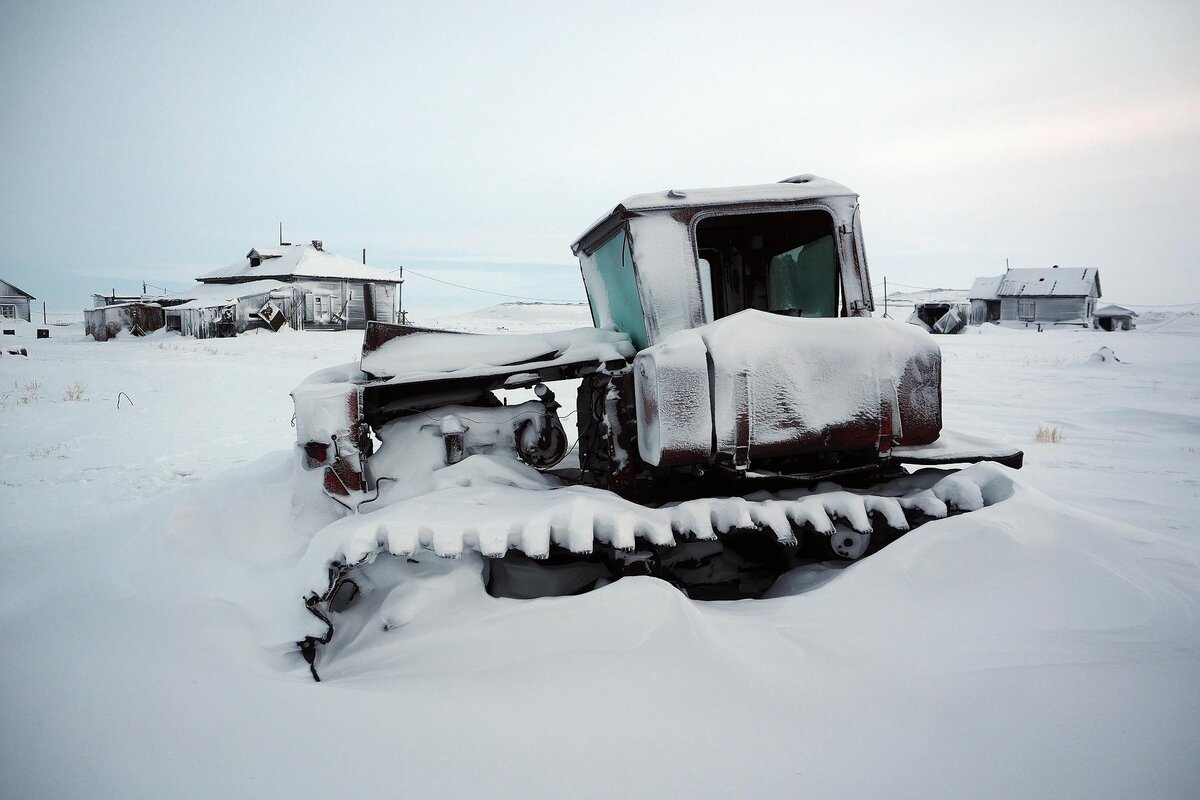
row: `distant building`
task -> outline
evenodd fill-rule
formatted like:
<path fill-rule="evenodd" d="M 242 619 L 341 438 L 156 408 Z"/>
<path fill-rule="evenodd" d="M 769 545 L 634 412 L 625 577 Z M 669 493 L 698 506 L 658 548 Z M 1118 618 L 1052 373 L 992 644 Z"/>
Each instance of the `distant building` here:
<path fill-rule="evenodd" d="M 31 321 L 30 301 L 36 298 L 32 295 L 5 281 L 0 279 L 0 321 L 7 320 L 18 320 Z"/>
<path fill-rule="evenodd" d="M 970 292 L 971 312 L 971 325 L 994 321 L 1042 325 L 1069 325 L 1090 326 L 1096 301 L 1101 295 L 1098 270 L 1094 268 L 1055 268 L 1033 268 L 1009 269 L 1003 276 L 977 279 Z"/>
<path fill-rule="evenodd" d="M 118 335 L 123 329 L 138 337 L 163 327 L 164 321 L 164 309 L 156 303 L 152 302 L 133 301 L 135 302 L 118 302 L 84 310 L 85 334 L 91 336 L 97 341 L 105 341 Z"/>
<path fill-rule="evenodd" d="M 293 285 L 296 290 L 294 304 L 289 301 L 289 307 L 281 310 L 291 326 L 298 329 L 336 330 L 365 329 L 367 321 L 394 322 L 393 306 L 396 289 L 400 282 L 396 275 L 323 250 L 322 241 L 314 240 L 310 245 L 286 245 L 276 248 L 251 249 L 242 260 L 196 278 L 200 283 L 230 285 L 271 280 Z"/>
<path fill-rule="evenodd" d="M 1095 311 L 1093 317 L 1095 327 L 1108 331 L 1126 331 L 1135 329 L 1137 314 L 1131 310 L 1115 305 L 1109 305 Z"/>
<path fill-rule="evenodd" d="M 1001 303 L 997 293 L 1004 276 L 976 278 L 968 294 L 968 298 L 970 306 L 969 321 L 971 325 L 980 325 L 986 322 L 999 322 L 1001 312 Z"/>
<path fill-rule="evenodd" d="M 270 279 L 228 284 L 215 283 L 209 284 L 199 283 L 187 290 L 158 299 L 165 309 L 164 326 L 183 335 L 202 339 L 232 337 L 252 329 L 268 327 L 277 330 L 285 322 L 292 322 L 292 327 L 300 329 L 303 325 L 304 286 Z"/>
<path fill-rule="evenodd" d="M 296 330 L 364 330 L 368 321 L 394 322 L 394 299 L 401 280 L 392 274 L 325 251 L 321 241 L 314 240 L 311 244 L 251 249 L 243 259 L 196 278 L 198 283 L 186 290 L 160 297 L 125 297 L 93 295 L 94 308 L 90 312 L 88 333 L 103 341 L 125 326 L 138 335 L 163 327 L 196 338 L 230 337 L 258 328 L 280 329 L 285 323 Z M 142 307 L 149 304 L 161 313 L 148 312 Z"/>

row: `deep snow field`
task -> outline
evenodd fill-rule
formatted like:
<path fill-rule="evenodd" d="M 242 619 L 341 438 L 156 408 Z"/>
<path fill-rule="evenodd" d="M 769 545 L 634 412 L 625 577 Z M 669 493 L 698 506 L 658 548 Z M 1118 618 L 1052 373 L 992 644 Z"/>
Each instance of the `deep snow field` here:
<path fill-rule="evenodd" d="M 322 497 L 292 497 L 298 486 L 290 390 L 315 369 L 356 359 L 362 333 L 279 333 L 198 342 L 162 332 L 96 344 L 75 324 L 39 341 L 23 322 L 0 345 L 28 347 L 29 357 L 0 356 L 0 620 L 4 722 L 0 753 L 0 797 L 508 797 L 1195 798 L 1200 794 L 1200 316 L 1163 313 L 1145 313 L 1134 332 L 981 330 L 943 338 L 945 424 L 952 429 L 1004 437 L 1026 449 L 1025 469 L 999 472 L 993 487 L 1002 500 L 978 511 L 929 523 L 852 567 L 821 563 L 788 574 L 765 600 L 696 603 L 654 578 L 627 578 L 583 596 L 522 601 L 489 598 L 478 583 L 478 555 L 418 565 L 436 577 L 422 613 L 314 681 L 281 632 L 300 604 L 281 590 L 315 533 L 337 516 Z M 547 330 L 590 325 L 586 307 L 509 304 L 441 323 L 482 332 Z M 1104 345 L 1121 361 L 1089 360 Z"/>

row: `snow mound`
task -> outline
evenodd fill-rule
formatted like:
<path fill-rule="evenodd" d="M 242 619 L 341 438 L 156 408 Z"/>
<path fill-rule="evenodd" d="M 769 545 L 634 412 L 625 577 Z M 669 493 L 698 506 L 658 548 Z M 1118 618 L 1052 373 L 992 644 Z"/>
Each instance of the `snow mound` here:
<path fill-rule="evenodd" d="M 852 492 L 829 485 L 739 497 L 703 498 L 650 509 L 602 490 L 580 486 L 557 487 L 534 469 L 505 459 L 478 455 L 434 473 L 434 489 L 390 503 L 377 510 L 346 516 L 316 533 L 294 571 L 293 597 L 323 596 L 330 590 L 331 569 L 371 564 L 382 554 L 410 558 L 426 550 L 442 558 L 457 558 L 469 552 L 499 559 L 512 550 L 539 560 L 548 557 L 552 544 L 577 553 L 591 553 L 598 543 L 629 551 L 642 543 L 666 548 L 687 541 L 710 540 L 733 530 L 769 531 L 782 544 L 795 544 L 797 530 L 828 536 L 839 530 L 870 534 L 875 520 L 898 532 L 910 528 L 906 513 L 939 519 L 955 511 L 973 511 L 1006 499 L 1011 493 L 1008 469 L 992 464 L 979 464 L 945 476 L 935 470 L 912 476 L 866 492 Z M 324 633 L 316 619 L 293 637 L 294 641 Z"/>
<path fill-rule="evenodd" d="M 1111 349 L 1103 345 L 1099 350 L 1089 356 L 1088 361 L 1089 364 L 1115 364 L 1121 361 Z"/>

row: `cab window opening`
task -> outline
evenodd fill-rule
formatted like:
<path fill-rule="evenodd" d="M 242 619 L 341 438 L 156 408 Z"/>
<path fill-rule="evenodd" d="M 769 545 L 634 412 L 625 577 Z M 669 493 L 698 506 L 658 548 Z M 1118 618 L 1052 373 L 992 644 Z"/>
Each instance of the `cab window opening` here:
<path fill-rule="evenodd" d="M 700 269 L 707 268 L 711 297 L 711 318 L 716 319 L 750 308 L 792 316 L 815 317 L 837 317 L 841 311 L 838 257 L 832 216 L 825 210 L 811 210 L 732 215 L 703 218 L 696 226 L 697 257 Z"/>

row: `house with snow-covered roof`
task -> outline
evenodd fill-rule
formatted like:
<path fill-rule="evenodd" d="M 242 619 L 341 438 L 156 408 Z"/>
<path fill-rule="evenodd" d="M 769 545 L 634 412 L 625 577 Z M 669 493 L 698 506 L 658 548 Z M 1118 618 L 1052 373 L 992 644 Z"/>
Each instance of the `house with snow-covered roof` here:
<path fill-rule="evenodd" d="M 396 275 L 327 251 L 320 240 L 314 240 L 309 244 L 287 244 L 270 248 L 253 248 L 240 260 L 198 277 L 197 281 L 208 287 L 228 287 L 215 293 L 232 295 L 251 306 L 250 299 L 259 299 L 263 293 L 249 294 L 245 285 L 255 284 L 265 288 L 264 280 L 287 285 L 282 289 L 275 287 L 271 290 L 283 304 L 278 310 L 291 326 L 298 329 L 321 330 L 365 329 L 367 321 L 393 322 L 396 290 L 401 281 Z M 193 298 L 188 302 L 195 303 L 200 298 Z"/>
<path fill-rule="evenodd" d="M 0 320 L 23 320 L 27 322 L 31 321 L 30 301 L 36 298 L 30 294 L 12 284 L 0 279 Z"/>
<path fill-rule="evenodd" d="M 88 333 L 103 341 L 123 329 L 144 334 L 161 327 L 198 338 L 232 337 L 250 330 L 265 328 L 278 331 L 285 324 L 297 330 L 365 330 L 368 321 L 394 322 L 394 298 L 402 281 L 396 275 L 326 251 L 319 239 L 307 244 L 287 244 L 270 248 L 252 248 L 244 258 L 198 277 L 197 283 L 188 289 L 159 297 L 125 297 L 94 295 L 97 308 L 89 310 Z M 129 317 L 135 307 L 141 315 L 136 319 Z M 148 304 L 152 313 L 141 313 Z"/>
<path fill-rule="evenodd" d="M 1096 301 L 1102 295 L 1098 271 L 1094 268 L 1062 268 L 1055 266 L 1048 268 L 1011 268 L 1002 276 L 976 279 L 970 293 L 972 325 L 992 321 L 1019 323 L 1026 325 L 1067 325 L 1090 326 Z"/>

